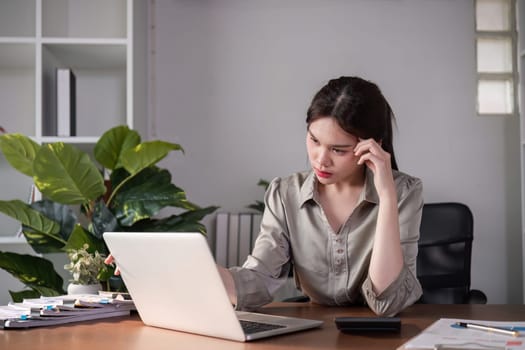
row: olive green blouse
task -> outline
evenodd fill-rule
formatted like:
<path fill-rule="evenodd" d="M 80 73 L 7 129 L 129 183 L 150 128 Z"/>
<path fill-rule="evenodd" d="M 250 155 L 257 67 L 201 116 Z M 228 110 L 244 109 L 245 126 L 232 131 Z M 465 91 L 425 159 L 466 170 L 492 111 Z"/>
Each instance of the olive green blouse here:
<path fill-rule="evenodd" d="M 242 267 L 230 267 L 237 294 L 237 310 L 253 310 L 272 301 L 272 295 L 286 280 L 291 267 L 294 271 L 296 286 L 315 303 L 327 305 L 347 305 L 367 303 L 377 315 L 391 316 L 417 301 L 422 294 L 421 287 L 416 277 L 416 260 L 418 248 L 419 231 L 423 202 L 421 181 L 402 172 L 392 171 L 397 191 L 401 243 L 404 256 L 404 266 L 398 277 L 380 294 L 374 293 L 368 272 L 375 231 L 379 200 L 373 181 L 373 173 L 367 169 L 364 189 L 354 211 L 337 233 L 333 231 L 319 203 L 316 178 L 312 171 L 297 173 L 285 178 L 274 178 L 265 195 L 265 209 L 262 219 L 260 232 L 252 252 Z"/>

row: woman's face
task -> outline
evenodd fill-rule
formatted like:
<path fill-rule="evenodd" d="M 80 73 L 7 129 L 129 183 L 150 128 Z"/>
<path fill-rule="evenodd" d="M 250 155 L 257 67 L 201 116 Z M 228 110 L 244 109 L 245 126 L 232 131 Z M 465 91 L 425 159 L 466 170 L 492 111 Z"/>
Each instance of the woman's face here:
<path fill-rule="evenodd" d="M 361 176 L 364 165 L 358 165 L 357 162 L 359 158 L 354 155 L 354 148 L 360 140 L 357 137 L 344 131 L 333 117 L 321 117 L 310 123 L 307 133 L 306 142 L 309 160 L 318 180 L 322 184 L 329 184 L 350 181 L 357 175 Z"/>

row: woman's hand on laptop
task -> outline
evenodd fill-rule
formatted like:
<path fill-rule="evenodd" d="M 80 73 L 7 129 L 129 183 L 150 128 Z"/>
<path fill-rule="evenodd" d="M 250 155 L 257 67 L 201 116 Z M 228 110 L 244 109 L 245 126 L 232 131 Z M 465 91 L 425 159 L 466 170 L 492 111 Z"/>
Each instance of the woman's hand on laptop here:
<path fill-rule="evenodd" d="M 114 264 L 114 258 L 110 253 L 107 258 L 104 261 L 105 264 L 110 265 Z M 115 268 L 114 275 L 120 275 L 120 271 L 117 265 Z"/>

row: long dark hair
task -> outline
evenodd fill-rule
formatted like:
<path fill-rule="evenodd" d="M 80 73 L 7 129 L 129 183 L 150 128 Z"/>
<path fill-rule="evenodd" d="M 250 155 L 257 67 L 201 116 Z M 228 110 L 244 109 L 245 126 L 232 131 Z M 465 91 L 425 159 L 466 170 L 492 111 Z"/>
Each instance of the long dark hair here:
<path fill-rule="evenodd" d="M 393 112 L 390 106 L 377 85 L 371 82 L 358 77 L 342 77 L 331 80 L 316 93 L 307 112 L 306 124 L 308 124 L 322 117 L 331 117 L 335 118 L 339 126 L 348 133 L 363 139 L 372 138 L 376 141 L 381 143 L 382 148 L 391 155 L 391 165 L 392 169 L 398 170 L 393 147 L 393 139 L 392 124 L 395 120 Z"/>

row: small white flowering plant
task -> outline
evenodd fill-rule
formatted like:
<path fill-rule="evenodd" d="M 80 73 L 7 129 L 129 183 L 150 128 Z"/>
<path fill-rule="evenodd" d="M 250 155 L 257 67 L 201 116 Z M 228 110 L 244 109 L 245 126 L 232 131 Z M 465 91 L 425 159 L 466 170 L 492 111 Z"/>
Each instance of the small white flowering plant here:
<path fill-rule="evenodd" d="M 63 267 L 72 274 L 71 282 L 75 284 L 86 285 L 99 283 L 98 275 L 106 269 L 104 261 L 104 256 L 97 251 L 90 253 L 88 244 L 84 244 L 80 249 L 72 249 L 67 251 L 70 262 Z"/>

